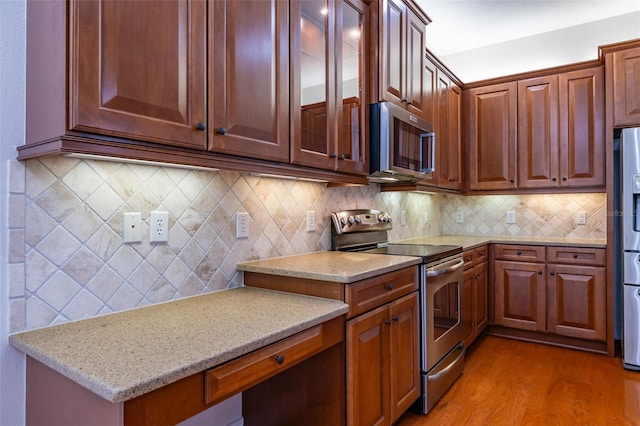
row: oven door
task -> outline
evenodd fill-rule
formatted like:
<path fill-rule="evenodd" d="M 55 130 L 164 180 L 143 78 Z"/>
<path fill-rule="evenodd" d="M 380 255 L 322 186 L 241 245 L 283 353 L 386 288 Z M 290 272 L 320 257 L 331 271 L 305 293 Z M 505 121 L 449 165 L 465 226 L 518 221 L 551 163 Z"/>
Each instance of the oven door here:
<path fill-rule="evenodd" d="M 464 262 L 461 256 L 455 256 L 446 259 L 440 263 L 433 266 L 429 264 L 422 266 L 421 282 L 422 350 L 422 372 L 428 372 L 442 359 L 463 341 L 470 329 L 468 308 L 468 304 L 463 297 L 463 272 Z"/>

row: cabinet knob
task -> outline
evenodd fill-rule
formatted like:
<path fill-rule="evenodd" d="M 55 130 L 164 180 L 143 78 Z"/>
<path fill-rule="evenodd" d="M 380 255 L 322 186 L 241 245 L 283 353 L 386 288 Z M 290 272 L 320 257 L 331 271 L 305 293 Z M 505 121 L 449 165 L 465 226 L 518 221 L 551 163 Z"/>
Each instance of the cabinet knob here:
<path fill-rule="evenodd" d="M 198 122 L 196 126 L 196 128 L 198 131 L 202 131 L 206 130 L 206 125 L 202 122 Z"/>
<path fill-rule="evenodd" d="M 385 289 L 391 291 L 389 290 L 393 290 L 394 287 L 393 284 L 390 283 L 385 285 Z"/>
<path fill-rule="evenodd" d="M 282 363 L 286 360 L 285 359 L 284 355 L 278 355 L 274 357 L 274 358 L 278 365 L 279 364 L 284 364 Z"/>
<path fill-rule="evenodd" d="M 517 251 L 516 255 L 517 254 L 519 256 L 523 253 L 521 251 Z"/>
<path fill-rule="evenodd" d="M 510 179 L 510 183 L 515 183 L 515 180 L 514 179 Z"/>
<path fill-rule="evenodd" d="M 552 179 L 553 182 L 556 182 L 557 180 L 556 176 L 555 178 L 554 176 Z"/>
<path fill-rule="evenodd" d="M 567 177 L 562 177 L 563 182 L 564 181 L 567 181 Z"/>
<path fill-rule="evenodd" d="M 397 322 L 399 321 L 399 317 L 400 316 L 396 315 L 392 317 L 393 320 Z"/>
<path fill-rule="evenodd" d="M 552 276 L 556 275 L 555 274 L 555 272 L 551 271 L 550 274 Z"/>
<path fill-rule="evenodd" d="M 332 158 L 336 158 L 337 157 L 337 153 L 334 152 L 330 154 L 331 159 Z"/>
<path fill-rule="evenodd" d="M 344 154 L 342 154 L 339 156 L 339 160 L 344 160 L 346 159 L 346 155 Z"/>
<path fill-rule="evenodd" d="M 220 127 L 217 129 L 217 133 L 221 135 L 225 135 L 226 133 L 226 129 L 224 127 Z"/>
<path fill-rule="evenodd" d="M 384 319 L 384 323 L 387 325 L 390 325 L 391 324 L 391 320 L 387 319 L 385 321 Z"/>
<path fill-rule="evenodd" d="M 544 273 L 542 271 L 538 271 L 538 275 L 542 275 Z"/>
<path fill-rule="evenodd" d="M 578 254 L 576 253 L 574 253 L 573 256 L 574 259 L 577 259 L 578 258 Z"/>

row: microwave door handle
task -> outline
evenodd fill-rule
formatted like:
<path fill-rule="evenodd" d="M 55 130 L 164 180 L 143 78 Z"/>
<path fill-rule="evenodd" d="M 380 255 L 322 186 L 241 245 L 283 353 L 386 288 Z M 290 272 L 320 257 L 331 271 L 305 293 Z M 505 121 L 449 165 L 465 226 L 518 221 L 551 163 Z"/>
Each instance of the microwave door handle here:
<path fill-rule="evenodd" d="M 430 139 L 431 143 L 428 167 L 422 167 L 425 165 L 421 164 L 420 171 L 423 173 L 431 173 L 435 172 L 435 166 L 436 144 L 436 137 L 435 132 L 429 132 L 420 134 L 420 160 L 421 163 L 424 158 L 425 139 Z"/>

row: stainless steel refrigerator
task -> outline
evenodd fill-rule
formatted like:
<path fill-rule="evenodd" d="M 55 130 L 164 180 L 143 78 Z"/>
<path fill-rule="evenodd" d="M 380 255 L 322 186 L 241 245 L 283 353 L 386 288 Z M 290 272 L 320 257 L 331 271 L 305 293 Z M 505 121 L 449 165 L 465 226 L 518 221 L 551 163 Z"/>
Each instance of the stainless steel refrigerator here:
<path fill-rule="evenodd" d="M 622 339 L 624 367 L 628 369 L 640 370 L 640 128 L 623 129 L 620 141 L 622 202 L 622 227 L 623 273 L 623 332 Z"/>

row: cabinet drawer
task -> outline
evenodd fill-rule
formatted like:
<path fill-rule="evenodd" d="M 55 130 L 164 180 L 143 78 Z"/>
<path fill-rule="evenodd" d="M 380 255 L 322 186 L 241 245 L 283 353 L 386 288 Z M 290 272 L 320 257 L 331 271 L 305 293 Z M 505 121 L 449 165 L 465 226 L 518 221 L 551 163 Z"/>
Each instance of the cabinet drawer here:
<path fill-rule="evenodd" d="M 285 370 L 336 343 L 344 339 L 344 319 L 340 317 L 309 329 L 302 332 L 209 370 L 205 372 L 204 400 L 206 405 L 218 402 L 234 394 L 242 391 Z"/>
<path fill-rule="evenodd" d="M 591 248 L 563 247 L 547 247 L 547 261 L 550 263 L 577 264 L 582 264 L 592 266 L 605 266 L 605 249 Z"/>
<path fill-rule="evenodd" d="M 545 246 L 507 245 L 497 244 L 495 247 L 495 260 L 506 260 L 541 263 L 545 262 Z"/>
<path fill-rule="evenodd" d="M 480 263 L 487 261 L 488 257 L 488 251 L 487 246 L 481 246 L 483 247 L 478 247 L 474 249 L 468 250 L 463 253 L 463 258 L 465 263 L 464 268 L 466 270 Z"/>
<path fill-rule="evenodd" d="M 347 316 L 349 318 L 389 302 L 413 291 L 418 288 L 418 267 L 414 266 L 368 279 L 352 284 L 346 286 L 345 293 L 345 301 L 349 306 L 349 312 Z"/>

